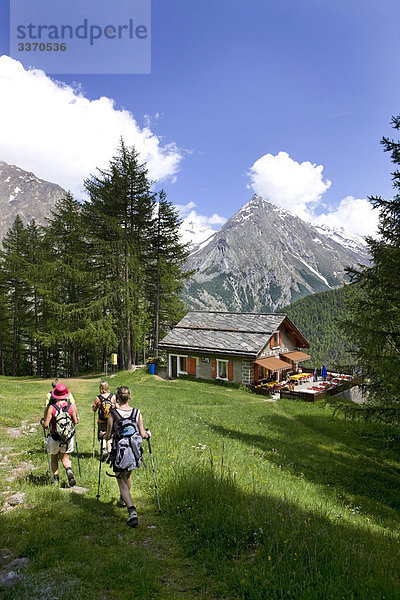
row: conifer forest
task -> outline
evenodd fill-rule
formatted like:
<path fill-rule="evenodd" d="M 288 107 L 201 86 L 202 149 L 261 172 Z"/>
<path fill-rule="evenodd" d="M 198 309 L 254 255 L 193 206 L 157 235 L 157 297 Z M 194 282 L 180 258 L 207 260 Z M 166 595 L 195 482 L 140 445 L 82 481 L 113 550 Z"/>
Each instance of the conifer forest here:
<path fill-rule="evenodd" d="M 18 215 L 4 238 L 0 256 L 0 375 L 73 376 L 83 372 L 102 369 L 111 352 L 118 353 L 118 368 L 128 369 L 135 363 L 143 361 L 149 354 L 157 355 L 158 340 L 185 312 L 180 293 L 186 275 L 183 270 L 188 251 L 179 236 L 180 218 L 163 191 L 154 192 L 145 165 L 140 163 L 136 149 L 127 147 L 121 139 L 118 151 L 105 170 L 99 170 L 85 180 L 86 199 L 81 203 L 69 193 L 56 204 L 45 226 L 38 226 L 33 220 L 25 226 Z"/>

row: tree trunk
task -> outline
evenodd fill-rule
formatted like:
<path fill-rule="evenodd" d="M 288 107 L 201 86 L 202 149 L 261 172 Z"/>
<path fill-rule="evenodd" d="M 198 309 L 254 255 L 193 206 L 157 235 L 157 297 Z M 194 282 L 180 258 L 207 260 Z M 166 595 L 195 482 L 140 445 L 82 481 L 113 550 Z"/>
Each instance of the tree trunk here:
<path fill-rule="evenodd" d="M 37 334 L 39 327 L 38 307 L 36 290 L 35 289 L 34 299 L 34 303 L 35 325 L 35 329 L 36 351 L 36 375 L 40 376 L 41 372 L 40 353 L 40 347 L 39 342 L 37 338 Z"/>
<path fill-rule="evenodd" d="M 155 314 L 155 326 L 154 349 L 154 355 L 157 359 L 158 355 L 159 331 L 159 319 L 160 297 L 160 281 L 159 264 L 157 264 L 157 282 L 156 291 Z"/>
<path fill-rule="evenodd" d="M 126 259 L 125 268 L 125 275 L 126 297 L 125 307 L 126 311 L 126 341 L 127 363 L 127 369 L 130 370 L 132 366 L 131 345 L 131 327 L 129 305 L 129 276 L 127 260 Z"/>
<path fill-rule="evenodd" d="M 123 337 L 121 337 L 118 350 L 119 358 L 119 363 L 121 367 L 122 370 L 126 369 L 125 368 L 125 358 L 124 345 L 124 341 Z"/>
<path fill-rule="evenodd" d="M 30 340 L 29 354 L 30 356 L 30 375 L 32 376 L 34 375 L 33 366 L 33 345 L 34 347 L 33 338 L 31 335 Z"/>
<path fill-rule="evenodd" d="M 131 350 L 131 357 L 132 365 L 136 365 L 137 363 L 137 359 L 138 355 L 137 351 L 133 348 Z M 131 335 L 131 340 L 132 338 L 132 333 Z"/>
<path fill-rule="evenodd" d="M 14 377 L 17 375 L 17 321 L 16 308 L 14 308 L 13 330 L 13 342 L 12 363 L 12 373 Z"/>
<path fill-rule="evenodd" d="M 75 375 L 79 375 L 80 374 L 79 355 L 79 350 L 76 344 L 74 344 L 73 355 L 74 371 Z"/>

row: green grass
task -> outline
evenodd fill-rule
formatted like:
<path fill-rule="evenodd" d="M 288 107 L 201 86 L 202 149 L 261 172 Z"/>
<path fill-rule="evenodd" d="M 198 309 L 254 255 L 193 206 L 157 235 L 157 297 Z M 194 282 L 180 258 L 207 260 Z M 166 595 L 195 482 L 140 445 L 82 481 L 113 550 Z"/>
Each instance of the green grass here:
<path fill-rule="evenodd" d="M 142 410 L 146 426 L 153 431 L 152 443 L 163 514 L 158 516 L 150 458 L 145 451 L 148 468 L 134 474 L 133 497 L 139 513 L 139 527 L 134 531 L 125 526 L 126 512 L 116 506 L 117 486 L 114 479 L 102 476 L 100 502 L 96 502 L 98 461 L 91 459 L 93 418 L 90 408 L 98 386 L 94 379 L 76 379 L 68 383 L 76 399 L 81 418 L 77 431 L 83 477 L 77 483 L 90 489 L 84 496 L 49 487 L 41 432 L 15 440 L 5 435 L 5 425 L 18 427 L 23 419 L 39 420 L 50 381 L 0 378 L 0 401 L 1 445 L 27 453 L 15 458 L 33 462 L 38 468 L 11 485 L 13 490 L 27 492 L 27 507 L 1 514 L 2 547 L 31 558 L 22 583 L 15 589 L 3 591 L 3 598 L 102 599 L 156 598 L 161 599 L 247 599 L 252 600 L 393 599 L 400 598 L 399 562 L 400 546 L 399 523 L 400 458 L 397 432 L 386 426 L 348 422 L 320 405 L 283 400 L 273 403 L 243 391 L 186 380 L 163 382 L 138 371 L 135 375 L 123 373 L 111 380 L 113 388 L 125 383 L 131 387 L 137 406 Z M 6 483 L 3 477 L 0 491 L 4 491 Z"/>

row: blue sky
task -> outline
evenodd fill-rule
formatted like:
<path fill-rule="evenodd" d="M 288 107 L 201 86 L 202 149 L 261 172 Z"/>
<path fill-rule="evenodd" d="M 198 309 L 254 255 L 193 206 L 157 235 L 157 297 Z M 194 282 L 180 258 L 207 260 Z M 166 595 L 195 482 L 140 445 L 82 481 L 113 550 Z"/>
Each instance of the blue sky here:
<path fill-rule="evenodd" d="M 51 77 L 74 87 L 79 83 L 81 95 L 91 101 L 103 96 L 115 100 L 114 110 L 126 109 L 131 112 L 140 129 L 147 124 L 162 146 L 172 143 L 179 158 L 162 182 L 170 200 L 179 205 L 194 203 L 197 214 L 209 217 L 214 213 L 228 218 L 250 198 L 254 190 L 269 193 L 272 200 L 292 210 L 298 201 L 316 216 L 333 212 L 344 198 L 364 199 L 371 194 L 392 195 L 390 157 L 383 152 L 380 142 L 382 135 L 391 135 L 390 118 L 400 112 L 400 80 L 398 76 L 400 51 L 399 21 L 400 3 L 395 0 L 249 0 L 245 3 L 237 0 L 152 0 L 152 71 L 150 75 L 55 75 Z M 285 206 L 285 194 L 291 195 L 284 185 L 281 194 L 275 192 L 280 183 L 270 169 L 288 169 L 280 176 L 296 179 L 295 163 L 306 163 L 303 170 L 316 174 L 313 165 L 323 165 L 318 177 L 327 184 L 311 190 L 306 200 L 292 195 Z M 0 54 L 9 54 L 7 6 L 3 3 L 0 15 Z M 39 148 L 34 161 L 20 142 L 20 167 L 29 168 L 47 160 L 46 152 Z M 19 143 L 15 140 L 12 152 L 0 145 L 0 159 L 17 163 Z M 252 180 L 247 173 L 266 154 L 276 158 L 258 164 Z"/>

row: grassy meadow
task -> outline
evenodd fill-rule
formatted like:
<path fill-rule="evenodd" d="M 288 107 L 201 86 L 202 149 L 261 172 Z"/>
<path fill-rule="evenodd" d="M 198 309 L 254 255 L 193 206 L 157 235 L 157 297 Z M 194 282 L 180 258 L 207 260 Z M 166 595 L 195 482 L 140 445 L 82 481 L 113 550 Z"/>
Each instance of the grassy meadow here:
<path fill-rule="evenodd" d="M 92 402 L 98 390 L 98 377 L 65 380 L 76 398 L 81 420 L 77 429 L 82 475 L 76 482 L 88 490 L 84 495 L 50 486 L 42 430 L 14 440 L 6 434 L 6 427 L 19 427 L 23 420 L 39 421 L 51 381 L 0 377 L 0 454 L 13 454 L 14 466 L 23 461 L 34 463 L 35 469 L 12 482 L 6 481 L 11 469 L 2 465 L 0 491 L 26 492 L 26 502 L 18 508 L 0 514 L 1 552 L 15 551 L 17 557 L 29 557 L 30 565 L 20 572 L 22 580 L 16 587 L 0 589 L 1 599 L 117 599 L 204 600 L 209 599 L 284 600 L 394 600 L 400 598 L 399 560 L 400 556 L 400 457 L 398 432 L 386 426 L 350 422 L 319 404 L 281 400 L 273 403 L 245 391 L 192 381 L 163 381 L 139 371 L 134 374 L 122 373 L 110 380 L 113 390 L 120 384 L 130 385 L 136 405 L 142 410 L 146 427 L 150 427 L 162 512 L 159 516 L 150 458 L 144 443 L 147 468 L 134 473 L 132 494 L 139 513 L 138 529 L 126 527 L 127 510 L 117 507 L 118 491 L 115 479 L 107 477 L 103 463 L 99 503 L 96 499 L 99 461 L 92 458 L 93 426 Z M 66 484 L 65 472 L 60 469 L 61 486 Z M 78 474 L 76 456 L 72 457 L 74 472 Z"/>

